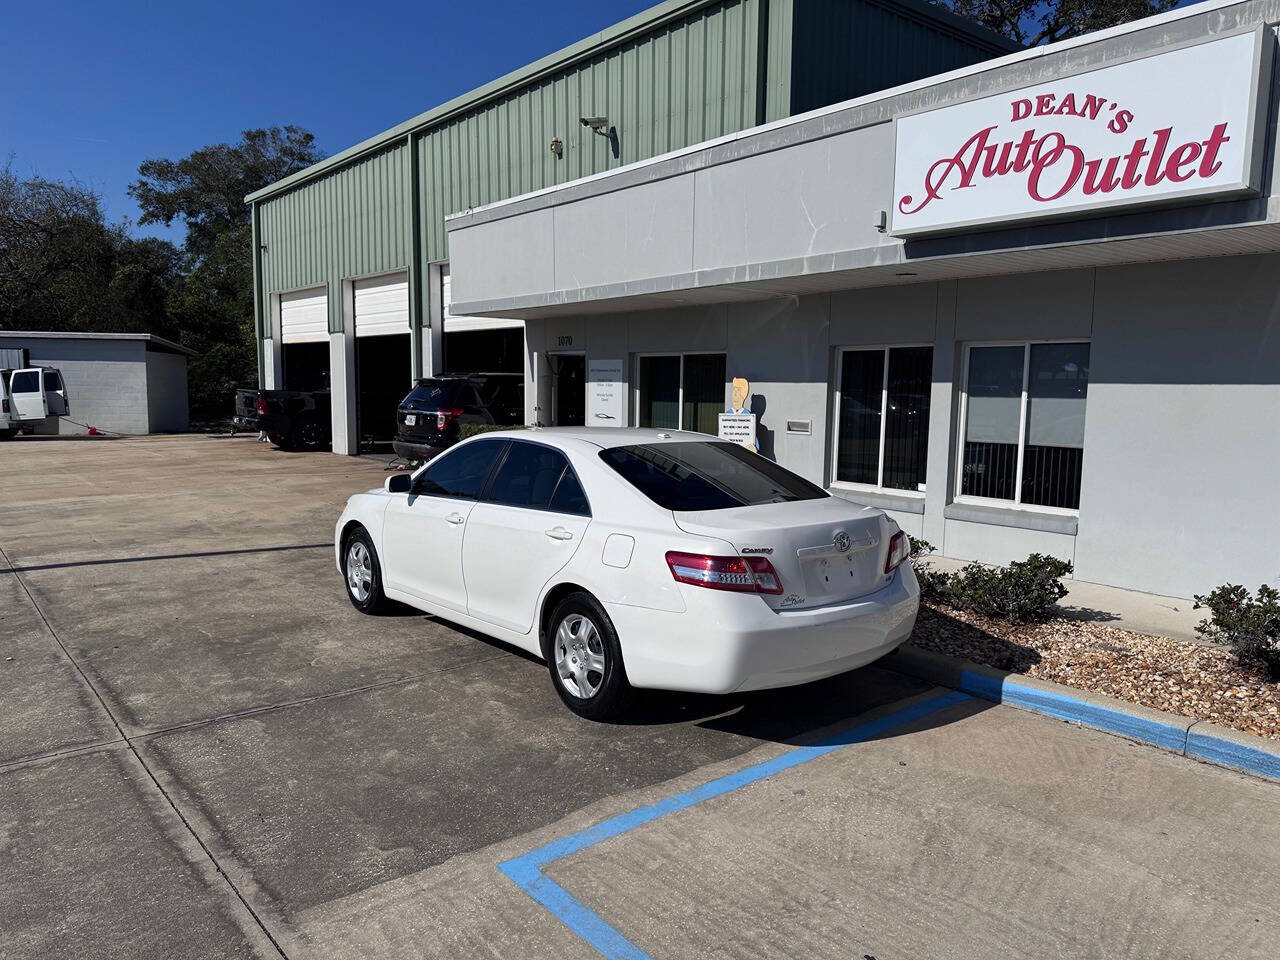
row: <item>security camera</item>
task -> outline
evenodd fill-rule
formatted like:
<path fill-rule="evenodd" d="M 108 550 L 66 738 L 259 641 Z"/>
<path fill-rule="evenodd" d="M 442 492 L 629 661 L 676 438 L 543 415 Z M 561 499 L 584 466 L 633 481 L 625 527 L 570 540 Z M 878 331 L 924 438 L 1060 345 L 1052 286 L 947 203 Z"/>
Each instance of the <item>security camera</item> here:
<path fill-rule="evenodd" d="M 608 117 L 600 116 L 598 117 L 584 117 L 580 118 L 580 123 L 585 127 L 591 128 L 594 132 L 602 134 L 606 132 L 609 125 Z"/>

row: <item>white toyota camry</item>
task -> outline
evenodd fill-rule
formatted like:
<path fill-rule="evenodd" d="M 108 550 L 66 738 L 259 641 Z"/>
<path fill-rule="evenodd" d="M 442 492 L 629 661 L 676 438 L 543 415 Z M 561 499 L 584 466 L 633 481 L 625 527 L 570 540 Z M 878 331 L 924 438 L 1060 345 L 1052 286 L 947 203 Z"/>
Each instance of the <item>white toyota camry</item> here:
<path fill-rule="evenodd" d="M 909 636 L 917 615 L 919 588 L 907 560 L 908 538 L 883 512 L 837 498 L 754 452 L 701 434 L 635 429 L 552 428 L 488 433 L 458 444 L 414 473 L 390 476 L 382 489 L 351 496 L 335 528 L 336 558 L 353 605 L 372 614 L 394 599 L 530 651 L 547 661 L 555 689 L 572 711 L 600 720 L 625 710 L 634 687 L 718 693 L 800 684 L 862 666 L 892 651 Z"/>

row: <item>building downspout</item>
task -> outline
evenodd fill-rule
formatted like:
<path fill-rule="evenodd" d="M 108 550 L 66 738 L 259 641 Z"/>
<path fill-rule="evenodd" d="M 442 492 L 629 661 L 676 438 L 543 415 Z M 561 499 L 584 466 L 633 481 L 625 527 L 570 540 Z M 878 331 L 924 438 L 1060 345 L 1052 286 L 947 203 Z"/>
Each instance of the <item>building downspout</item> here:
<path fill-rule="evenodd" d="M 416 136 L 412 132 L 405 138 L 409 156 L 408 171 L 409 181 L 407 194 L 410 199 L 409 236 L 408 293 L 409 297 L 412 357 L 411 361 L 412 377 L 414 381 L 424 376 L 422 343 L 424 335 L 424 327 L 429 328 L 430 323 L 423 310 L 422 244 L 420 198 L 420 175 Z"/>
<path fill-rule="evenodd" d="M 264 388 L 266 380 L 265 375 L 266 364 L 263 347 L 267 332 L 263 327 L 261 254 L 262 250 L 259 217 L 259 204 L 255 202 L 251 206 L 251 241 L 253 245 L 252 268 L 254 325 L 255 335 L 255 346 L 258 362 L 258 383 L 260 388 Z"/>
<path fill-rule="evenodd" d="M 770 0 L 758 0 L 757 44 L 756 65 L 756 98 L 755 125 L 762 125 L 767 122 L 769 37 Z"/>

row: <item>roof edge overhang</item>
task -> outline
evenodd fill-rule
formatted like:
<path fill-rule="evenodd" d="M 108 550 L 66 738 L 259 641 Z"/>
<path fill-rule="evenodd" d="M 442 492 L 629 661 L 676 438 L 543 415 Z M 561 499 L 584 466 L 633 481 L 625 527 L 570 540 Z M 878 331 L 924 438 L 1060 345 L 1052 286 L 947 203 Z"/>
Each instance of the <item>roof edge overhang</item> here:
<path fill-rule="evenodd" d="M 1198 258 L 1274 253 L 1280 252 L 1280 199 L 1258 198 L 1205 205 L 1198 224 L 1174 230 L 1162 229 L 1161 211 L 1108 220 L 1071 221 L 995 233 L 937 238 L 895 246 L 884 246 L 632 280 L 620 283 L 455 304 L 458 310 L 474 316 L 498 316 L 526 320 L 588 313 L 596 314 L 764 300 L 871 287 Z"/>
<path fill-rule="evenodd" d="M 132 341 L 143 342 L 148 348 L 195 357 L 199 355 L 195 350 L 154 334 L 119 332 L 34 331 L 24 330 L 0 330 L 0 340 L 24 338 L 35 339 L 52 339 L 102 341 Z"/>

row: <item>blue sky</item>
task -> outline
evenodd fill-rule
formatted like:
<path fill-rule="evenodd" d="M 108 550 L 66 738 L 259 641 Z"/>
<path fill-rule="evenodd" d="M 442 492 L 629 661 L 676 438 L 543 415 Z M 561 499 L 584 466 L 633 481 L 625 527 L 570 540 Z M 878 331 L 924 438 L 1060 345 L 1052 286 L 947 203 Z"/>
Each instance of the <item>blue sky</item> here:
<path fill-rule="evenodd" d="M 354 3 L 317 0 L 307 3 L 180 0 L 166 5 L 125 0 L 111 3 L 46 1 L 10 3 L 4 17 L 6 34 L 25 42 L 7 44 L 0 66 L 0 163 L 11 154 L 17 174 L 81 180 L 101 193 L 108 220 L 137 219 L 138 212 L 126 190 L 143 158 L 178 158 L 205 144 L 235 140 L 242 129 L 295 122 L 312 130 L 325 153 L 333 153 L 652 5 L 653 0 L 563 0 L 551 4 L 498 0 L 479 2 Z M 165 235 L 163 228 L 147 227 L 134 232 Z"/>

